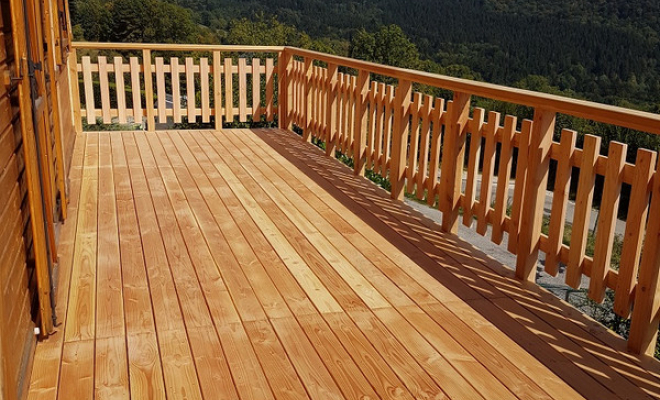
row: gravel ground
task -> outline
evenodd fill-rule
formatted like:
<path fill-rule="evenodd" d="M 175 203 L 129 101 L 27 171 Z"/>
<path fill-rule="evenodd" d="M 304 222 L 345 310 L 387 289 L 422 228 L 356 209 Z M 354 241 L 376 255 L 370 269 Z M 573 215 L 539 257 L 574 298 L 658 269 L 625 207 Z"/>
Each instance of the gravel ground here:
<path fill-rule="evenodd" d="M 462 239 L 478 248 L 504 265 L 512 269 L 515 269 L 516 257 L 507 251 L 507 234 L 504 235 L 504 239 L 501 245 L 494 244 L 490 239 L 491 233 L 490 226 L 486 235 L 482 236 L 475 232 L 473 228 L 469 228 L 460 223 L 458 234 Z M 557 296 L 565 300 L 567 295 L 573 296 L 578 295 L 574 289 L 564 284 L 564 269 L 560 268 L 559 274 L 555 277 L 549 275 L 542 271 L 545 256 L 541 251 L 540 256 L 539 267 L 537 271 L 536 280 L 537 284 L 544 287 Z M 406 204 L 433 220 L 440 223 L 442 214 L 436 209 L 406 198 Z M 581 288 L 588 288 L 589 282 L 588 277 L 583 276 Z"/>

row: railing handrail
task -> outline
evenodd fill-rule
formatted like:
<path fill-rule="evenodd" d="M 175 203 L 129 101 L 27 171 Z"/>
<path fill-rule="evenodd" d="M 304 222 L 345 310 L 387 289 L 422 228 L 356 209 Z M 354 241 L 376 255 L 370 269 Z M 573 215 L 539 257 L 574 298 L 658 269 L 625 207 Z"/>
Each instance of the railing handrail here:
<path fill-rule="evenodd" d="M 284 46 L 239 46 L 235 45 L 177 44 L 149 43 L 121 43 L 99 42 L 73 42 L 71 46 L 75 49 L 110 50 L 143 50 L 166 51 L 212 51 L 235 52 L 259 52 L 274 53 L 284 51 Z"/>
<path fill-rule="evenodd" d="M 283 50 L 295 56 L 307 57 L 320 61 L 336 64 L 346 67 L 363 70 L 376 74 L 383 75 L 449 90 L 502 101 L 568 115 L 660 135 L 660 114 L 640 111 L 594 102 L 500 85 L 458 78 L 437 74 L 390 66 L 293 47 L 287 47 Z"/>

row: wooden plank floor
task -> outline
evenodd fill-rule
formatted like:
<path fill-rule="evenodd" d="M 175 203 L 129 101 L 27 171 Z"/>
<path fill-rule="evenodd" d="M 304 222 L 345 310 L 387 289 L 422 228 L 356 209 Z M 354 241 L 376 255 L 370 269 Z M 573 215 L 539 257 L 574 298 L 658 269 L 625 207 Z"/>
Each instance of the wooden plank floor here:
<path fill-rule="evenodd" d="M 657 363 L 627 355 L 624 342 L 541 289 L 515 280 L 509 270 L 455 237 L 438 234 L 438 227 L 403 204 L 390 201 L 386 193 L 290 133 L 277 130 L 228 130 L 220 132 L 90 133 L 78 137 L 70 179 L 70 217 L 62 229 L 57 297 L 58 333 L 37 345 L 29 399 L 506 399 L 643 399 L 660 397 L 660 370 Z"/>

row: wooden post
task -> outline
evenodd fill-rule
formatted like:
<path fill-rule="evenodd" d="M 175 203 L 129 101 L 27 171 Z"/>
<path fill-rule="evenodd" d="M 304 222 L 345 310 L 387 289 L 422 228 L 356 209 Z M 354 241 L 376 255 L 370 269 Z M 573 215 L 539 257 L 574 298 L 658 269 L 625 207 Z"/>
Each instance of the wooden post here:
<path fill-rule="evenodd" d="M 222 129 L 222 93 L 221 78 L 222 74 L 221 65 L 221 51 L 213 51 L 213 71 L 214 93 L 214 105 L 215 125 L 215 129 L 219 131 Z M 172 99 L 176 102 L 180 102 L 180 99 Z"/>
<path fill-rule="evenodd" d="M 72 48 L 69 54 L 68 64 L 69 78 L 69 92 L 71 104 L 73 124 L 76 134 L 82 134 L 82 127 L 81 106 L 79 90 L 79 82 L 77 66 L 77 53 L 75 48 Z"/>
<path fill-rule="evenodd" d="M 278 125 L 280 129 L 291 130 L 292 128 L 292 121 L 290 117 L 290 108 L 292 100 L 292 82 L 288 79 L 291 66 L 292 57 L 285 48 L 278 56 Z"/>
<path fill-rule="evenodd" d="M 590 135 L 585 135 L 582 154 L 582 161 L 580 167 L 580 174 L 574 210 L 574 214 L 571 235 L 571 239 L 565 280 L 566 284 L 576 289 L 580 287 L 583 271 L 583 266 L 588 239 L 589 227 L 589 219 L 591 214 L 596 175 L 595 170 L 601 146 L 601 137 Z M 541 187 L 536 190 L 544 190 L 545 186 Z"/>
<path fill-rule="evenodd" d="M 630 199 L 629 199 L 623 245 L 620 255 L 619 274 L 615 290 L 615 297 L 613 309 L 616 314 L 625 318 L 630 315 L 631 298 L 636 282 L 641 281 L 641 277 L 638 273 L 638 268 L 640 264 L 640 256 L 647 248 L 643 247 L 644 243 L 644 227 L 647 222 L 648 211 L 649 207 L 650 183 L 653 177 L 656 163 L 657 153 L 646 149 L 638 149 L 636 157 Z M 648 219 L 649 223 L 653 225 L 658 225 L 658 220 Z M 599 226 L 602 224 L 602 211 Z M 613 218 L 616 219 L 616 210 L 613 214 Z M 623 158 L 625 159 L 625 152 Z"/>
<path fill-rule="evenodd" d="M 355 98 L 354 131 L 355 136 L 353 156 L 354 162 L 354 171 L 355 175 L 363 176 L 365 172 L 365 168 L 366 154 L 365 149 L 366 145 L 367 121 L 368 113 L 367 113 L 369 97 L 370 83 L 370 72 L 363 70 L 359 70 L 356 89 Z"/>
<path fill-rule="evenodd" d="M 627 145 L 617 142 L 610 142 L 609 147 L 608 160 L 603 191 L 603 195 L 599 212 L 599 219 L 596 231 L 594 255 L 590 278 L 589 295 L 592 299 L 600 303 L 604 300 L 606 289 L 606 281 L 610 266 L 620 197 L 627 149 Z M 644 203 L 648 205 L 648 196 Z M 649 173 L 653 165 L 650 165 Z M 648 187 L 648 179 L 645 186 Z"/>
<path fill-rule="evenodd" d="M 399 80 L 399 84 L 397 88 L 393 106 L 394 120 L 392 138 L 392 150 L 390 174 L 391 190 L 391 199 L 403 200 L 404 196 L 405 182 L 405 176 L 407 145 L 407 140 L 409 133 L 409 129 L 410 121 L 408 115 L 411 103 L 412 89 L 412 82 L 407 80 Z"/>
<path fill-rule="evenodd" d="M 468 93 L 455 92 L 453 100 L 448 105 L 448 116 L 442 154 L 439 202 L 439 209 L 443 212 L 442 223 L 442 228 L 444 232 L 456 234 L 458 230 L 459 220 L 459 206 L 461 190 L 463 163 L 465 153 L 466 129 L 469 119 L 470 101 L 472 97 Z"/>
<path fill-rule="evenodd" d="M 334 156 L 336 150 L 337 140 L 337 127 L 338 123 L 337 118 L 338 96 L 337 90 L 338 90 L 338 64 L 328 64 L 328 92 L 327 111 L 326 115 L 327 121 L 327 129 L 326 156 Z"/>
<path fill-rule="evenodd" d="M 660 307 L 660 224 L 656 221 L 660 221 L 660 182 L 659 163 L 654 176 L 653 181 L 651 200 L 647 229 L 639 272 L 630 332 L 628 340 L 628 349 L 633 353 L 653 355 L 657 337 L 660 318 L 658 311 Z"/>
<path fill-rule="evenodd" d="M 152 75 L 151 50 L 145 49 L 143 52 L 143 68 L 144 72 L 143 74 L 145 82 L 145 104 L 147 115 L 147 132 L 155 132 L 155 118 L 154 103 L 153 96 L 154 98 Z"/>
<path fill-rule="evenodd" d="M 304 114 L 303 119 L 304 123 L 303 134 L 303 140 L 306 142 L 311 142 L 312 134 L 313 113 L 312 109 L 313 105 L 313 91 L 312 87 L 313 63 L 313 59 L 309 57 L 305 57 L 304 62 L 304 82 L 305 86 L 304 95 L 305 95 L 304 102 L 304 108 L 302 111 Z"/>
<path fill-rule="evenodd" d="M 556 113 L 538 109 L 535 112 L 528 154 L 528 165 L 522 212 L 518 240 L 518 248 L 516 268 L 516 275 L 520 280 L 535 281 L 535 272 L 538 256 L 546 188 L 547 184 L 550 160 L 550 152 L 556 119 Z"/>

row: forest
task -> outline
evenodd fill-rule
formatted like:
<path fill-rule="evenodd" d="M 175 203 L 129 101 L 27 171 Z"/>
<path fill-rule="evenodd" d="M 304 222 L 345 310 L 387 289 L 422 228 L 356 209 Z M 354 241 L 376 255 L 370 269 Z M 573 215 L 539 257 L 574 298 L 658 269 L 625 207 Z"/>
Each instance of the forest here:
<path fill-rule="evenodd" d="M 71 12 L 76 39 L 94 41 L 235 44 L 291 45 L 403 67 L 562 95 L 658 113 L 660 108 L 660 3 L 654 0 L 603 0 L 594 2 L 519 0 L 378 0 L 371 1 L 335 0 L 72 0 Z M 603 137 L 603 151 L 612 139 L 629 143 L 629 160 L 633 162 L 637 147 L 660 148 L 660 138 L 624 129 L 581 121 L 562 116 L 560 125 Z M 479 104 L 525 116 L 526 109 L 476 100 Z"/>

